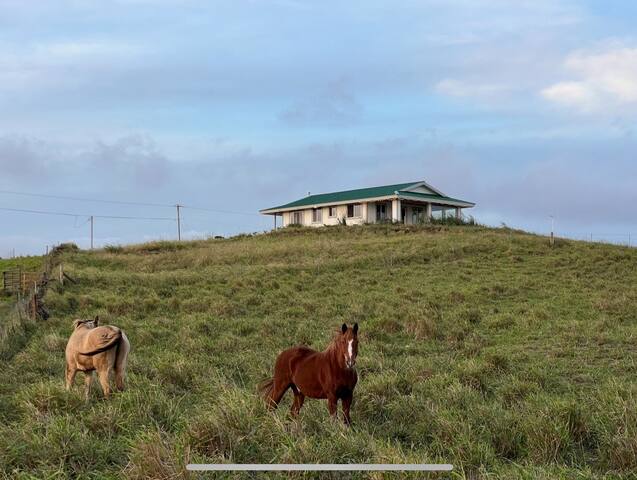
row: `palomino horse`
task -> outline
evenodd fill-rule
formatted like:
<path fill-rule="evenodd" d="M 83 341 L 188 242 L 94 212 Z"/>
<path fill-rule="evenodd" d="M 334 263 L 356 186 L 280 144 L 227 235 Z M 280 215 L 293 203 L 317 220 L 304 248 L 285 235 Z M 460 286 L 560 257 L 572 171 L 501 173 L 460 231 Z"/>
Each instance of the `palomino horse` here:
<path fill-rule="evenodd" d="M 130 344 L 124 332 L 116 326 L 99 326 L 99 318 L 95 316 L 95 320 L 74 320 L 74 330 L 68 341 L 66 349 L 66 389 L 69 390 L 73 384 L 77 371 L 85 372 L 85 396 L 88 401 L 93 375 L 93 371 L 97 371 L 104 395 L 108 398 L 111 392 L 109 379 L 111 372 L 114 372 L 117 390 L 122 391 L 124 387 L 124 381 L 127 358 L 130 348 Z"/>
<path fill-rule="evenodd" d="M 275 409 L 286 391 L 291 387 L 295 396 L 291 410 L 293 416 L 298 415 L 306 397 L 318 399 L 327 399 L 330 414 L 335 418 L 337 411 L 337 401 L 341 399 L 345 424 L 351 425 L 350 408 L 353 398 L 353 391 L 358 380 L 355 366 L 358 349 L 358 323 L 349 329 L 345 323 L 325 351 L 319 352 L 304 346 L 295 347 L 284 351 L 278 355 L 275 365 L 274 377 L 264 382 L 258 387 L 271 409 Z"/>

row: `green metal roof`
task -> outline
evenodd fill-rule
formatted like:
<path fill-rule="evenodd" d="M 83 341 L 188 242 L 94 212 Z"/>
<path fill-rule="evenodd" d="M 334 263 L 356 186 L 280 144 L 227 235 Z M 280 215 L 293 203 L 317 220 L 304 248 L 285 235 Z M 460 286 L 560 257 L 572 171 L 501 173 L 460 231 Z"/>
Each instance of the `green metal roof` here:
<path fill-rule="evenodd" d="M 290 209 L 312 205 L 345 203 L 350 201 L 389 196 L 393 195 L 397 192 L 408 195 L 431 199 L 446 200 L 467 203 L 472 203 L 434 194 L 426 194 L 414 192 L 402 192 L 400 191 L 418 183 L 424 183 L 421 181 L 416 181 L 412 182 L 373 187 L 321 194 L 310 195 L 301 199 L 282 205 L 265 209 L 261 212 L 266 212 L 271 210 Z"/>
<path fill-rule="evenodd" d="M 282 205 L 263 210 L 271 210 L 292 208 L 310 205 L 329 203 L 336 203 L 362 199 L 380 197 L 392 195 L 397 191 L 420 182 L 411 182 L 398 184 L 358 189 L 338 192 L 310 195 L 301 199 Z"/>

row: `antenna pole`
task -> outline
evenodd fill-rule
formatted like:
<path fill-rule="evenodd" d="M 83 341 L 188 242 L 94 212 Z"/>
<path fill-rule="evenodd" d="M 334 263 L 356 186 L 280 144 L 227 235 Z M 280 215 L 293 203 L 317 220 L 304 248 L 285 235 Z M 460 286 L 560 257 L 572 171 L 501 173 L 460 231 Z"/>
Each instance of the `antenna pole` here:
<path fill-rule="evenodd" d="M 177 218 L 178 236 L 178 241 L 181 241 L 181 230 L 180 211 L 181 205 L 177 204 L 176 207 Z"/>

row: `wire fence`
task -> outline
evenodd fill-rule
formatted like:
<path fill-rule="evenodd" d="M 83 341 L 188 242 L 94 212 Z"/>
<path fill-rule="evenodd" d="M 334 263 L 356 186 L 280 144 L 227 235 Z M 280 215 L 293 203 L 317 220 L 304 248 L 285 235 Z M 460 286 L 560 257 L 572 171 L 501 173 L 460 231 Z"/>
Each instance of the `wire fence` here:
<path fill-rule="evenodd" d="M 564 238 L 575 240 L 584 241 L 592 243 L 602 243 L 633 247 L 637 247 L 637 234 L 633 233 L 558 233 L 557 236 Z"/>

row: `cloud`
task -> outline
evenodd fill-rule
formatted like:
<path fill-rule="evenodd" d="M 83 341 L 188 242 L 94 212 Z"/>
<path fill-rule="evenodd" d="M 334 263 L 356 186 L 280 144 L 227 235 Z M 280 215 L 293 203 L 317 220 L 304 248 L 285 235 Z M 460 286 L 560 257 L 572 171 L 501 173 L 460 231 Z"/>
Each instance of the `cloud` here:
<path fill-rule="evenodd" d="M 0 138 L 0 170 L 5 178 L 19 178 L 27 180 L 36 176 L 40 177 L 46 174 L 48 170 L 48 162 L 46 157 L 50 150 L 50 146 L 40 140 L 17 136 L 11 136 L 7 135 Z"/>
<path fill-rule="evenodd" d="M 560 82 L 546 88 L 541 91 L 542 96 L 550 101 L 567 106 L 575 107 L 583 111 L 592 111 L 599 107 L 600 101 L 597 95 L 591 87 L 582 82 Z"/>
<path fill-rule="evenodd" d="M 363 108 L 354 95 L 347 87 L 344 80 L 331 83 L 318 94 L 298 102 L 281 113 L 279 117 L 285 124 L 297 126 L 308 126 L 315 125 L 336 127 L 353 125 L 361 119 Z"/>
<path fill-rule="evenodd" d="M 0 138 L 0 170 L 3 174 L 2 179 L 8 181 L 7 185 L 30 185 L 45 182 L 55 182 L 73 179 L 76 183 L 73 188 L 88 189 L 98 184 L 111 185 L 113 190 L 121 188 L 152 189 L 165 184 L 170 176 L 170 161 L 160 150 L 149 135 L 131 134 L 107 141 L 100 140 L 76 145 L 69 145 L 33 138 L 8 135 Z"/>
<path fill-rule="evenodd" d="M 155 143 L 149 136 L 139 135 L 129 135 L 110 143 L 99 141 L 91 149 L 80 156 L 89 162 L 91 170 L 104 172 L 108 172 L 108 177 L 116 179 L 129 178 L 134 185 L 145 187 L 157 187 L 165 183 L 169 176 L 169 169 L 168 160 L 163 153 L 159 151 Z"/>
<path fill-rule="evenodd" d="M 558 82 L 541 90 L 540 94 L 549 101 L 587 113 L 598 112 L 606 110 L 634 109 L 637 105 L 637 47 L 614 45 L 600 50 L 575 52 L 569 55 L 564 62 L 564 68 L 579 77 L 578 79 Z"/>

